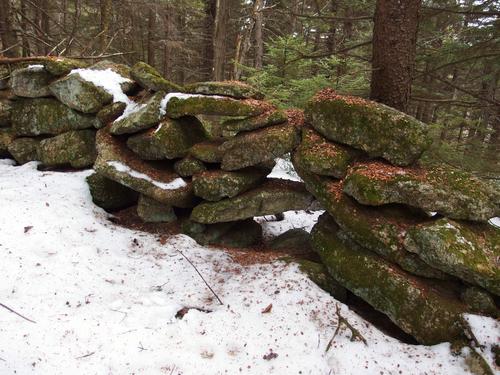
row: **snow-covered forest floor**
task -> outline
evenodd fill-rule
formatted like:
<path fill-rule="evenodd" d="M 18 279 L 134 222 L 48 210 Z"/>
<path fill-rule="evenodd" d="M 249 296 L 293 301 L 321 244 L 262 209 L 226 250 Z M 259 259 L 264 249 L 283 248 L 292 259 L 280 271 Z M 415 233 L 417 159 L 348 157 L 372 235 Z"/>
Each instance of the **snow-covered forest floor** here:
<path fill-rule="evenodd" d="M 0 302 L 37 323 L 30 322 L 0 307 L 0 374 L 308 374 L 467 374 L 463 357 L 452 355 L 447 343 L 431 347 L 407 345 L 385 335 L 315 285 L 293 264 L 279 262 L 243 266 L 221 249 L 202 247 L 185 235 L 172 236 L 163 244 L 152 234 L 133 231 L 113 224 L 104 211 L 93 205 L 85 180 L 90 171 L 67 173 L 37 171 L 35 162 L 15 168 L 9 160 L 0 160 Z M 478 339 L 485 346 L 484 353 L 492 361 L 488 346 L 499 341 L 499 326 L 493 319 L 470 316 Z M 283 231 L 297 225 L 310 227 L 316 215 L 298 215 L 289 213 L 284 224 L 269 223 L 266 233 Z M 366 338 L 366 343 L 351 340 L 351 332 L 342 325 L 328 352 L 327 346 L 337 328 L 336 306 L 340 306 L 340 313 Z M 193 263 L 224 303 L 220 304 L 185 257 Z"/>

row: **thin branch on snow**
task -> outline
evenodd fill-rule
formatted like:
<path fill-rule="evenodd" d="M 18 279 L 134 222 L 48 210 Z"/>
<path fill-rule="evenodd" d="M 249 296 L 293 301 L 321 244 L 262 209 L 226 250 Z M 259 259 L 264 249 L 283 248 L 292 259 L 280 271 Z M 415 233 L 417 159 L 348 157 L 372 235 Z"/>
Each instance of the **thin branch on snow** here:
<path fill-rule="evenodd" d="M 215 292 L 204 278 L 197 268 L 185 254 L 179 250 L 175 250 L 178 252 L 186 259 L 195 270 L 204 282 L 205 284 L 212 293 L 216 298 L 220 304 L 220 305 L 224 305 L 224 304 L 217 294 Z"/>
<path fill-rule="evenodd" d="M 36 322 L 28 318 L 17 312 L 11 308 L 7 306 L 2 303 L 0 303 L 0 307 L 2 307 L 11 312 L 28 321 L 32 323 L 36 323 Z"/>
<path fill-rule="evenodd" d="M 333 336 L 328 343 L 325 352 L 327 352 L 332 347 L 333 341 L 339 332 L 342 324 L 346 326 L 351 332 L 351 341 L 362 341 L 366 345 L 368 345 L 366 340 L 361 333 L 348 322 L 348 320 L 341 315 L 340 312 L 339 304 L 336 304 L 336 314 L 338 319 L 337 322 L 337 327 L 335 331 Z"/>

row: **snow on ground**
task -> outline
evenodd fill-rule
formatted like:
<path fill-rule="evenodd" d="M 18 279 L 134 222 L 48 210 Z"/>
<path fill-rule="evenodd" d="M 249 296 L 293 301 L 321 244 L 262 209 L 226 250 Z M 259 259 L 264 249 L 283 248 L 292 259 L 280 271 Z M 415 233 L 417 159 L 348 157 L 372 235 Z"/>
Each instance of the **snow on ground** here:
<path fill-rule="evenodd" d="M 350 331 L 341 329 L 328 353 L 324 350 L 337 327 L 335 308 L 337 302 L 307 279 L 295 266 L 279 262 L 244 267 L 236 263 L 224 252 L 200 246 L 184 235 L 173 236 L 162 245 L 155 236 L 119 227 L 109 222 L 106 213 L 93 205 L 84 179 L 90 172 L 61 173 L 36 171 L 36 162 L 15 168 L 10 161 L 0 161 L 0 242 L 1 264 L 0 302 L 37 322 L 31 323 L 0 307 L 0 374 L 208 374 L 400 374 L 461 374 L 465 372 L 463 358 L 451 356 L 448 343 L 432 347 L 406 345 L 386 336 L 339 303 L 342 315 L 363 334 L 368 343 L 350 342 Z M 182 254 L 193 262 L 224 303 L 220 305 Z M 180 320 L 175 317 L 177 311 L 186 306 L 212 311 L 208 313 L 192 309 Z M 273 308 L 267 313 L 261 312 L 271 304 Z"/>

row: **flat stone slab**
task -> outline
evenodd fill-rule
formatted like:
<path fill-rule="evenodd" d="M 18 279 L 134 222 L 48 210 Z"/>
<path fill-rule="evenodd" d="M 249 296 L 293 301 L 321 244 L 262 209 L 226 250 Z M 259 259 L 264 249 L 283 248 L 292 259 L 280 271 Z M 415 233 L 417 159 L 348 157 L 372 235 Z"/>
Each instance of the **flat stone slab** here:
<path fill-rule="evenodd" d="M 223 153 L 220 148 L 223 141 L 219 139 L 219 141 L 214 140 L 212 141 L 206 141 L 198 143 L 192 146 L 189 151 L 189 155 L 197 159 L 207 163 L 220 163 L 223 157 Z"/>
<path fill-rule="evenodd" d="M 136 107 L 130 112 L 124 114 L 113 122 L 110 128 L 110 133 L 114 135 L 129 134 L 138 132 L 153 127 L 159 123 L 162 116 L 161 103 L 165 95 L 165 92 L 159 91 L 152 96 L 143 103 L 137 103 Z"/>
<path fill-rule="evenodd" d="M 221 168 L 225 170 L 236 170 L 251 166 L 274 159 L 294 150 L 299 143 L 300 139 L 300 131 L 297 127 L 287 124 L 273 126 L 247 133 L 241 134 L 225 142 L 221 145 L 220 150 L 223 154 Z"/>
<path fill-rule="evenodd" d="M 326 213 L 316 225 L 311 233 L 313 246 L 318 253 L 329 272 L 339 283 L 380 311 L 387 315 L 390 319 L 404 331 L 417 339 L 422 344 L 429 345 L 465 338 L 462 314 L 468 310 L 457 298 L 438 287 L 436 282 L 420 278 L 403 271 L 398 267 L 388 262 L 381 257 L 352 243 L 346 243 L 340 239 L 338 230 L 332 219 Z"/>
<path fill-rule="evenodd" d="M 91 167 L 96 159 L 95 136 L 95 130 L 78 130 L 76 131 L 70 131 L 41 141 L 38 147 L 38 156 L 43 165 L 47 167 L 57 167 L 70 166 L 74 168 L 84 168 Z"/>
<path fill-rule="evenodd" d="M 180 158 L 186 156 L 191 146 L 206 139 L 203 126 L 195 117 L 185 117 L 176 120 L 164 118 L 156 128 L 152 128 L 128 138 L 127 143 L 128 147 L 134 151 L 138 156 L 145 160 L 156 160 Z"/>
<path fill-rule="evenodd" d="M 35 138 L 29 138 L 18 138 L 14 140 L 9 144 L 8 149 L 9 152 L 19 165 L 25 164 L 25 163 L 39 160 L 38 149 L 41 139 Z"/>
<path fill-rule="evenodd" d="M 188 85 L 185 88 L 185 92 L 199 94 L 216 95 L 232 97 L 238 99 L 263 99 L 264 95 L 255 88 L 243 82 L 237 81 L 218 81 L 214 82 L 201 82 Z"/>
<path fill-rule="evenodd" d="M 200 173 L 206 170 L 205 164 L 201 161 L 190 156 L 186 156 L 184 159 L 179 160 L 174 163 L 174 171 L 182 177 L 190 177 L 198 173 Z"/>
<path fill-rule="evenodd" d="M 144 222 L 149 223 L 167 223 L 175 221 L 177 217 L 172 207 L 172 206 L 159 202 L 155 200 L 144 195 L 140 195 L 137 208 L 137 214 Z"/>
<path fill-rule="evenodd" d="M 363 247 L 375 252 L 389 261 L 399 265 L 404 270 L 419 276 L 438 279 L 446 279 L 451 278 L 440 270 L 431 267 L 415 254 L 407 251 L 403 245 L 403 240 L 407 229 L 417 224 L 431 220 L 430 218 L 412 215 L 410 211 L 399 207 L 380 207 L 376 208 L 362 205 L 342 192 L 342 183 L 329 177 L 320 176 L 303 171 L 294 159 L 294 165 L 297 172 L 304 182 L 306 187 L 333 217 L 342 230 L 346 232 L 350 237 Z"/>
<path fill-rule="evenodd" d="M 294 152 L 296 161 L 300 164 L 302 168 L 312 173 L 325 176 L 331 176 L 339 179 L 344 178 L 350 165 L 363 155 L 361 152 L 350 147 L 329 141 L 315 131 L 309 128 L 302 128 L 302 140 L 299 146 Z"/>
<path fill-rule="evenodd" d="M 471 224 L 464 222 L 457 222 L 444 218 L 436 221 L 415 226 L 408 230 L 404 243 L 407 250 L 415 253 L 428 264 L 433 267 L 455 276 L 469 283 L 480 286 L 500 297 L 500 230 L 488 224 Z"/>
<path fill-rule="evenodd" d="M 431 212 L 436 212 L 450 218 L 486 222 L 491 218 L 500 215 L 500 204 L 497 193 L 491 187 L 469 173 L 444 166 L 423 168 L 414 167 L 410 168 L 395 167 L 381 162 L 358 163 L 350 170 L 345 180 L 343 187 L 344 192 L 350 195 L 362 204 L 377 206 L 393 203 L 405 204 Z"/>
<path fill-rule="evenodd" d="M 245 117 L 252 116 L 256 116 L 264 112 L 267 108 L 267 104 L 252 99 L 242 100 L 238 100 L 217 96 L 209 96 L 194 94 L 195 95 L 183 94 L 173 94 L 168 100 L 166 106 L 166 112 L 169 117 L 176 118 L 189 115 L 193 116 L 200 115 L 235 116 Z"/>
<path fill-rule="evenodd" d="M 161 168 L 147 162 L 141 160 L 121 141 L 110 134 L 108 127 L 101 129 L 97 132 L 96 143 L 98 154 L 94 167 L 97 172 L 104 176 L 158 201 L 170 205 L 178 207 L 192 207 L 194 197 L 191 183 L 181 178 L 171 170 L 171 168 L 163 162 Z"/>
<path fill-rule="evenodd" d="M 72 59 L 68 58 L 58 57 L 47 57 L 47 59 L 43 61 L 43 66 L 44 64 L 46 70 L 51 74 L 55 76 L 61 76 L 69 74 L 73 69 L 86 68 L 89 64 L 83 60 Z"/>
<path fill-rule="evenodd" d="M 284 123 L 288 120 L 285 112 L 277 109 L 269 104 L 269 108 L 263 113 L 257 116 L 240 119 L 228 119 L 222 123 L 222 127 L 224 134 L 229 133 L 229 134 L 242 132 L 243 131 L 249 131 L 270 126 Z"/>
<path fill-rule="evenodd" d="M 193 178 L 193 185 L 195 195 L 209 201 L 218 201 L 224 198 L 232 198 L 252 188 L 255 188 L 259 183 L 263 181 L 268 173 L 268 171 L 256 168 L 248 168 L 240 171 L 231 171 L 215 170 L 207 171 L 196 174 Z"/>
<path fill-rule="evenodd" d="M 85 80 L 79 73 L 72 73 L 53 82 L 50 86 L 50 92 L 61 102 L 67 106 L 80 112 L 87 113 L 95 113 L 102 109 L 107 104 L 111 103 L 113 99 L 113 95 L 112 95 L 102 88 L 89 81 Z"/>
<path fill-rule="evenodd" d="M 217 202 L 203 203 L 195 207 L 191 214 L 191 220 L 205 224 L 211 224 L 219 222 L 227 222 L 241 220 L 258 216 L 271 215 L 292 210 L 304 210 L 309 208 L 313 201 L 313 197 L 306 191 L 302 183 L 292 181 L 273 179 L 269 179 L 257 188 L 246 192 L 236 197 L 222 200 Z"/>
<path fill-rule="evenodd" d="M 80 113 L 66 106 L 57 100 L 50 98 L 40 98 L 38 99 L 28 99 L 14 102 L 12 106 L 11 116 L 13 131 L 18 136 L 57 135 L 68 131 L 85 129 L 94 127 L 96 123 L 95 117 Z"/>
<path fill-rule="evenodd" d="M 14 70 L 11 75 L 10 85 L 14 95 L 21 97 L 34 98 L 50 96 L 51 92 L 49 89 L 49 85 L 54 78 L 45 68 L 43 65 L 35 64 L 37 65 L 31 65 L 25 68 Z"/>
<path fill-rule="evenodd" d="M 132 206 L 137 202 L 139 194 L 135 191 L 125 186 L 103 176 L 97 173 L 94 173 L 86 178 L 86 179 L 94 204 L 108 211 L 113 211 L 118 210 Z"/>
<path fill-rule="evenodd" d="M 427 134 L 427 125 L 410 116 L 382 104 L 355 97 L 338 95 L 331 88 L 318 92 L 308 103 L 305 110 L 306 121 L 312 125 L 318 132 L 330 140 L 348 145 L 366 152 L 372 157 L 382 157 L 395 165 L 406 166 L 411 164 L 418 160 L 423 152 L 431 144 Z"/>
<path fill-rule="evenodd" d="M 184 88 L 166 79 L 153 67 L 143 62 L 137 62 L 131 69 L 130 73 L 133 79 L 142 87 L 149 90 L 156 91 L 163 91 L 167 93 L 174 92 L 182 92 Z"/>

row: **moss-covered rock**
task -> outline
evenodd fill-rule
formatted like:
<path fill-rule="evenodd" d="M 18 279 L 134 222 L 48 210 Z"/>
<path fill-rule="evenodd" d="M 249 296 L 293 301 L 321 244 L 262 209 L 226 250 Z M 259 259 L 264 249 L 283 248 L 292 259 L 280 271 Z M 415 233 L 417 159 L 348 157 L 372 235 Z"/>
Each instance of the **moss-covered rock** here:
<path fill-rule="evenodd" d="M 299 269 L 304 273 L 316 284 L 322 289 L 326 291 L 331 295 L 338 301 L 346 301 L 347 297 L 347 290 L 334 279 L 328 272 L 328 270 L 323 264 L 303 259 L 298 260 L 293 260 L 299 265 Z"/>
<path fill-rule="evenodd" d="M 222 144 L 221 140 L 217 141 L 213 140 L 211 141 L 206 141 L 198 143 L 194 145 L 190 148 L 189 153 L 192 157 L 207 163 L 220 163 L 223 157 L 223 153 L 220 148 Z"/>
<path fill-rule="evenodd" d="M 70 74 L 53 82 L 50 86 L 50 90 L 57 99 L 69 107 L 78 111 L 85 113 L 95 113 L 102 109 L 103 106 L 109 103 L 113 100 L 113 96 L 101 87 L 97 86 L 93 83 L 86 80 L 77 73 L 73 74 Z"/>
<path fill-rule="evenodd" d="M 178 207 L 189 207 L 193 205 L 194 199 L 193 191 L 191 183 L 184 180 L 174 173 L 167 164 L 156 165 L 141 160 L 121 141 L 108 133 L 109 126 L 97 131 L 96 143 L 98 154 L 94 167 L 96 171 L 104 176 L 158 201 L 170 205 Z"/>
<path fill-rule="evenodd" d="M 220 140 L 224 138 L 223 134 L 223 130 L 222 123 L 229 118 L 225 116 L 205 115 L 197 115 L 196 118 L 200 121 L 204 128 L 207 135 L 208 139 L 213 140 Z"/>
<path fill-rule="evenodd" d="M 209 225 L 197 223 L 190 220 L 185 220 L 182 225 L 182 229 L 183 233 L 193 238 L 198 243 L 202 245 L 213 245 L 244 248 L 257 244 L 262 240 L 262 227 L 252 219 L 247 220 L 223 223 L 211 224 Z"/>
<path fill-rule="evenodd" d="M 11 118 L 10 120 L 11 114 L 11 105 L 9 101 L 5 100 L 0 100 L 0 128 L 10 126 Z"/>
<path fill-rule="evenodd" d="M 70 166 L 74 168 L 84 168 L 91 167 L 96 159 L 95 136 L 95 130 L 79 130 L 77 131 L 70 131 L 41 141 L 38 147 L 38 156 L 43 165 L 47 167 L 55 167 Z"/>
<path fill-rule="evenodd" d="M 197 174 L 192 178 L 195 195 L 209 201 L 218 201 L 227 197 L 231 198 L 252 188 L 256 187 L 259 183 L 263 181 L 268 173 L 264 170 L 256 168 L 249 168 L 238 171 L 231 172 L 220 170 L 215 170 L 207 171 Z"/>
<path fill-rule="evenodd" d="M 153 199 L 141 194 L 139 198 L 137 209 L 137 213 L 140 218 L 145 222 L 150 223 L 167 223 L 175 221 L 177 217 L 172 207 L 172 206 L 159 202 Z"/>
<path fill-rule="evenodd" d="M 56 135 L 72 130 L 78 130 L 90 128 L 94 126 L 96 121 L 94 117 L 80 113 L 71 109 L 55 99 L 47 98 L 41 98 L 37 99 L 30 99 L 14 102 L 12 107 L 11 118 L 14 133 L 19 136 Z"/>
<path fill-rule="evenodd" d="M 408 229 L 404 241 L 405 249 L 415 253 L 429 265 L 455 276 L 472 284 L 480 286 L 500 297 L 500 230 L 488 224 L 468 224 L 464 222 L 457 222 L 444 218 L 433 222 L 416 225 Z"/>
<path fill-rule="evenodd" d="M 126 107 L 126 104 L 122 102 L 114 102 L 102 108 L 96 115 L 97 121 L 98 119 L 98 124 L 95 128 L 101 128 L 106 126 L 110 123 L 114 121 L 123 114 Z"/>
<path fill-rule="evenodd" d="M 102 174 L 94 173 L 86 178 L 94 204 L 108 211 L 113 211 L 118 210 L 132 206 L 137 203 L 139 193 L 125 186 L 105 177 Z"/>
<path fill-rule="evenodd" d="M 9 145 L 11 144 L 15 137 L 11 129 L 9 128 L 4 128 L 0 129 L 0 157 L 10 156 L 8 149 Z"/>
<path fill-rule="evenodd" d="M 43 63 L 47 71 L 51 74 L 55 76 L 61 76 L 69 74 L 71 70 L 75 69 L 84 68 L 88 66 L 89 64 L 83 60 L 79 60 L 59 57 L 54 58 L 48 57 Z"/>
<path fill-rule="evenodd" d="M 313 130 L 308 128 L 302 128 L 302 140 L 300 145 L 295 152 L 295 158 L 302 168 L 309 172 L 320 175 L 341 178 L 345 177 L 349 167 L 357 158 L 361 157 L 361 152 L 350 147 L 327 141 L 326 139 Z"/>
<path fill-rule="evenodd" d="M 235 116 L 247 117 L 245 116 L 257 116 L 265 111 L 266 106 L 259 102 L 252 100 L 236 100 L 228 98 L 198 95 L 182 95 L 180 96 L 175 96 L 169 99 L 166 108 L 167 115 L 172 118 L 177 118 L 188 115 L 194 116 L 199 115 Z"/>
<path fill-rule="evenodd" d="M 189 93 L 212 95 L 218 95 L 232 97 L 238 99 L 263 99 L 264 95 L 255 88 L 243 82 L 235 81 L 217 81 L 215 82 L 201 82 L 188 85 L 185 87 L 185 91 Z"/>
<path fill-rule="evenodd" d="M 101 70 L 101 71 L 110 69 L 112 71 L 118 74 L 127 79 L 127 81 L 122 82 L 120 85 L 124 93 L 129 93 L 135 90 L 137 86 L 131 75 L 131 68 L 128 66 L 123 64 L 115 63 L 111 61 L 107 60 L 102 60 L 92 65 L 87 69 L 96 70 Z"/>
<path fill-rule="evenodd" d="M 303 210 L 308 209 L 313 200 L 312 196 L 307 192 L 301 183 L 290 181 L 269 179 L 257 188 L 246 192 L 236 197 L 222 200 L 217 202 L 203 203 L 195 207 L 191 214 L 191 219 L 197 222 L 207 224 L 234 221 L 260 216 L 276 214 L 291 210 Z"/>
<path fill-rule="evenodd" d="M 287 231 L 272 239 L 268 244 L 271 249 L 278 250 L 285 250 L 289 253 L 307 254 L 312 251 L 310 244 L 310 234 L 303 229 L 299 228 L 295 228 Z"/>
<path fill-rule="evenodd" d="M 436 283 L 407 273 L 379 256 L 352 243 L 347 243 L 339 239 L 337 226 L 326 213 L 316 225 L 311 233 L 313 247 L 319 254 L 329 273 L 342 285 L 377 309 L 385 314 L 397 325 L 403 330 L 417 339 L 420 343 L 431 345 L 464 337 L 464 324 L 462 314 L 466 311 L 466 307 L 455 297 L 438 288 Z"/>
<path fill-rule="evenodd" d="M 182 159 L 175 162 L 174 167 L 175 172 L 182 177 L 190 177 L 196 174 L 201 172 L 206 171 L 206 167 L 203 162 L 190 156 L 187 156 Z"/>
<path fill-rule="evenodd" d="M 344 191 L 363 204 L 376 206 L 393 203 L 399 203 L 421 208 L 427 211 L 436 212 L 451 218 L 486 222 L 492 217 L 500 215 L 500 206 L 496 199 L 496 194 L 491 187 L 469 173 L 461 171 L 444 166 L 424 168 L 413 167 L 409 168 L 396 167 L 379 162 L 370 162 L 355 165 L 349 172 L 343 187 Z"/>
<path fill-rule="evenodd" d="M 13 140 L 8 147 L 9 152 L 16 161 L 20 165 L 24 164 L 28 162 L 35 161 L 39 160 L 38 153 L 38 147 L 41 139 L 35 138 L 18 138 Z"/>
<path fill-rule="evenodd" d="M 143 62 L 137 62 L 131 69 L 131 75 L 134 80 L 142 87 L 149 90 L 156 91 L 163 91 L 167 93 L 174 92 L 182 92 L 184 88 L 166 79 L 153 67 Z"/>
<path fill-rule="evenodd" d="M 49 83 L 53 80 L 53 76 L 41 65 L 33 65 L 26 68 L 16 70 L 12 72 L 11 77 L 10 84 L 13 94 L 21 97 L 34 98 L 49 96 L 51 95 L 49 88 Z"/>
<path fill-rule="evenodd" d="M 497 307 L 495 303 L 494 298 L 487 292 L 483 289 L 476 287 L 470 287 L 465 288 L 461 295 L 462 300 L 469 308 L 473 312 L 477 314 L 489 315 L 494 318 L 500 317 L 500 311 Z"/>
<path fill-rule="evenodd" d="M 405 209 L 391 206 L 376 208 L 361 205 L 342 192 L 342 183 L 331 178 L 319 176 L 304 171 L 294 158 L 294 165 L 297 172 L 304 182 L 306 187 L 333 217 L 337 223 L 349 236 L 363 247 L 375 252 L 386 259 L 397 264 L 405 270 L 419 276 L 441 279 L 449 278 L 445 273 L 429 266 L 415 254 L 407 251 L 403 245 L 402 241 L 408 227 L 429 220 L 428 218 L 415 216 Z"/>
<path fill-rule="evenodd" d="M 382 104 L 355 97 L 337 95 L 332 90 L 328 89 L 320 92 L 308 102 L 305 111 L 306 121 L 312 125 L 317 131 L 330 140 L 346 144 L 366 152 L 373 157 L 382 157 L 396 165 L 406 166 L 416 161 L 430 144 L 427 134 L 427 126 L 423 123 L 410 116 Z"/>
<path fill-rule="evenodd" d="M 136 110 L 122 116 L 113 122 L 110 129 L 110 133 L 116 135 L 135 133 L 152 127 L 159 123 L 161 116 L 161 102 L 166 93 L 161 91 L 156 93 L 143 103 L 137 105 Z"/>
<path fill-rule="evenodd" d="M 224 155 L 222 161 L 221 169 L 228 170 L 235 170 L 256 165 L 263 162 L 274 159 L 294 150 L 300 140 L 300 130 L 297 128 L 288 124 L 278 125 L 239 135 L 223 143 L 220 148 Z"/>
<path fill-rule="evenodd" d="M 206 139 L 203 127 L 195 117 L 184 117 L 176 120 L 165 118 L 161 121 L 158 127 L 149 129 L 144 132 L 134 135 L 128 138 L 127 143 L 128 147 L 134 151 L 138 156 L 145 160 L 155 160 L 179 158 L 186 156 L 191 146 Z"/>
<path fill-rule="evenodd" d="M 223 122 L 222 127 L 224 132 L 229 132 L 229 134 L 237 133 L 243 131 L 249 131 L 265 127 L 279 124 L 283 123 L 287 121 L 287 117 L 284 111 L 278 110 L 271 107 L 270 109 L 258 116 L 249 117 L 241 119 L 230 119 Z"/>

